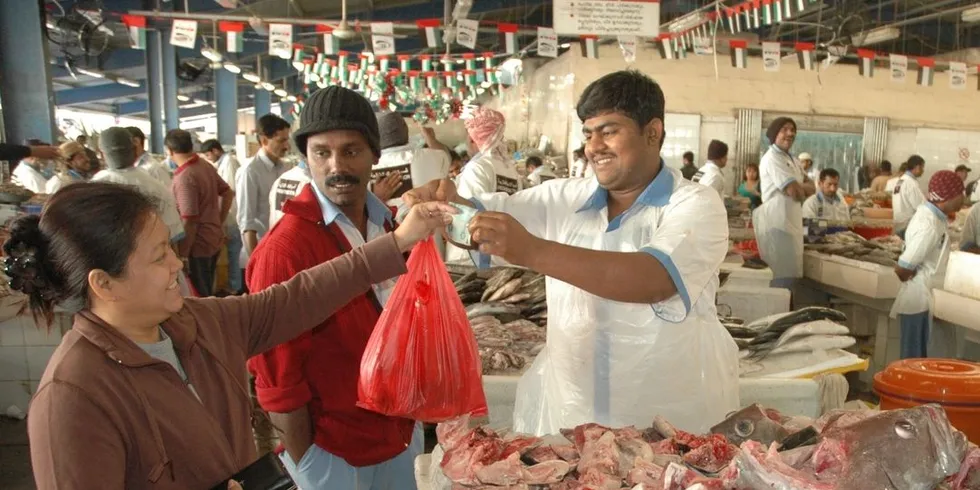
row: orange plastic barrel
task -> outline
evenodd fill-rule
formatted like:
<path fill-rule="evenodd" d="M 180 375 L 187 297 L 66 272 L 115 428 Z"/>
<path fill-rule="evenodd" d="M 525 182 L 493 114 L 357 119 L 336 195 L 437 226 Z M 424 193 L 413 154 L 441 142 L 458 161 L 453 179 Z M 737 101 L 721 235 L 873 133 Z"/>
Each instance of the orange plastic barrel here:
<path fill-rule="evenodd" d="M 907 359 L 894 362 L 883 371 L 874 375 L 874 390 L 880 397 L 882 410 L 909 408 L 925 404 L 934 403 L 943 406 L 953 426 L 964 433 L 972 443 L 980 444 L 980 364 L 952 359 Z"/>

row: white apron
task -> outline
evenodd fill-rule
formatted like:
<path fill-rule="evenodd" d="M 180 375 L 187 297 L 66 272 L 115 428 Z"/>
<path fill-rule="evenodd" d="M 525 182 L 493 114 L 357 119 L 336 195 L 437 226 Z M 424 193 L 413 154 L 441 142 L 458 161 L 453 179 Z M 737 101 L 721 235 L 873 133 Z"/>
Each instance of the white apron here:
<path fill-rule="evenodd" d="M 803 276 L 803 262 L 804 234 L 802 205 L 780 191 L 767 191 L 763 188 L 763 202 L 753 213 L 753 226 L 755 230 L 760 256 L 771 268 L 774 279 L 787 278 L 798 278 Z M 804 177 L 801 169 L 792 157 L 771 147 L 763 157 L 759 172 L 766 178 L 796 177 L 798 182 L 802 182 Z M 763 166 L 771 167 L 770 173 L 765 176 Z"/>
<path fill-rule="evenodd" d="M 933 289 L 940 286 L 944 277 L 950 249 L 950 236 L 946 231 L 944 222 L 940 222 L 932 232 L 936 235 L 942 234 L 943 238 L 941 244 L 938 259 L 935 265 L 928 263 L 923 263 L 916 271 L 916 275 L 902 284 L 890 311 L 890 317 L 895 319 L 899 315 L 910 315 L 930 311 L 930 316 L 934 309 L 934 298 L 932 293 Z"/>
<path fill-rule="evenodd" d="M 713 299 L 718 283 L 716 277 L 702 295 L 711 299 L 694 303 L 688 317 L 677 323 L 666 322 L 655 314 L 656 305 L 623 303 L 604 299 L 555 279 L 547 277 L 548 333 L 546 346 L 519 381 L 514 416 L 514 430 L 537 435 L 554 434 L 563 429 L 590 422 L 616 427 L 631 425 L 639 427 L 649 426 L 656 415 L 661 415 L 681 429 L 701 434 L 738 407 L 737 348 L 727 332 L 718 321 Z M 626 221 L 618 230 L 606 233 L 607 222 L 604 211 L 580 214 L 557 231 L 564 244 L 596 250 L 637 252 L 637 244 L 646 243 L 645 230 Z M 645 216 L 632 216 L 633 223 L 641 223 Z"/>

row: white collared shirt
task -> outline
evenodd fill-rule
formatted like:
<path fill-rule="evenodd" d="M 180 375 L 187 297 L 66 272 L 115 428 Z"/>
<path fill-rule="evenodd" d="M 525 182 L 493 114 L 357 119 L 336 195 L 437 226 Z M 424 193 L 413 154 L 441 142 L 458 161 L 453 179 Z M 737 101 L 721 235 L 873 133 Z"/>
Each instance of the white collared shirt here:
<path fill-rule="evenodd" d="M 531 186 L 536 186 L 542 183 L 556 178 L 556 176 L 547 165 L 544 164 L 534 169 L 528 176 L 527 179 Z"/>
<path fill-rule="evenodd" d="M 137 161 L 135 166 L 142 169 L 155 178 L 169 190 L 172 186 L 173 176 L 172 172 L 166 164 L 157 160 L 149 153 L 144 152 Z"/>
<path fill-rule="evenodd" d="M 725 179 L 721 168 L 717 166 L 714 162 L 709 160 L 695 174 L 692 179 L 693 182 L 713 188 L 717 192 L 719 196 L 724 196 Z"/>
<path fill-rule="evenodd" d="M 236 157 L 227 152 L 222 154 L 221 158 L 215 163 L 216 170 L 221 178 L 228 186 L 234 190 L 236 186 L 236 178 L 240 165 Z M 232 204 L 225 222 L 225 226 L 233 226 L 237 228 L 237 197 L 232 200 Z"/>
<path fill-rule="evenodd" d="M 44 194 L 46 189 L 46 185 L 48 181 L 41 172 L 35 169 L 25 161 L 21 161 L 16 167 L 12 173 L 12 181 L 16 184 L 37 194 Z"/>
<path fill-rule="evenodd" d="M 177 209 L 175 196 L 171 189 L 166 188 L 159 181 L 141 168 L 131 167 L 123 169 L 105 169 L 100 171 L 92 178 L 92 182 L 108 182 L 133 186 L 145 194 L 155 198 L 158 202 L 158 209 L 164 224 L 169 228 L 171 241 L 177 241 L 184 237 L 184 229 L 182 221 Z"/>
<path fill-rule="evenodd" d="M 949 249 L 948 218 L 934 204 L 926 202 L 917 208 L 906 229 L 904 249 L 897 264 L 904 269 L 916 271 L 916 275 L 901 285 L 891 312 L 893 317 L 899 314 L 915 314 L 929 311 L 932 289 L 942 283 Z"/>
<path fill-rule="evenodd" d="M 893 217 L 896 230 L 902 230 L 906 228 L 919 207 L 926 202 L 925 196 L 918 184 L 917 178 L 909 172 L 905 172 L 900 178 L 893 192 L 892 206 L 893 208 Z"/>
<path fill-rule="evenodd" d="M 256 232 L 260 240 L 269 230 L 270 213 L 269 196 L 276 179 L 291 168 L 284 163 L 274 163 L 266 154 L 264 149 L 260 149 L 253 159 L 240 169 L 236 178 L 235 189 L 238 207 L 237 220 L 240 232 L 252 231 Z"/>
<path fill-rule="evenodd" d="M 803 218 L 808 219 L 818 219 L 840 221 L 850 221 L 850 212 L 846 202 L 838 196 L 831 198 L 825 197 L 822 192 L 818 192 L 808 198 L 803 204 Z"/>

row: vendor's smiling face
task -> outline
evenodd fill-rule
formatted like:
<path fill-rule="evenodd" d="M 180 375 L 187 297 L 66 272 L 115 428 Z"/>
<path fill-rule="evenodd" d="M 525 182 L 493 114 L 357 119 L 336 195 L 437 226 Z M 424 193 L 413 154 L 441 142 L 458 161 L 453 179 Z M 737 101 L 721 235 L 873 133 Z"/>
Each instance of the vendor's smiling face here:
<path fill-rule="evenodd" d="M 653 178 L 659 170 L 659 154 L 663 136 L 663 121 L 655 117 L 641 128 L 633 118 L 619 112 L 609 112 L 587 119 L 583 124 L 586 157 L 593 168 L 599 184 L 610 191 L 627 191 L 639 186 L 645 187 Z"/>

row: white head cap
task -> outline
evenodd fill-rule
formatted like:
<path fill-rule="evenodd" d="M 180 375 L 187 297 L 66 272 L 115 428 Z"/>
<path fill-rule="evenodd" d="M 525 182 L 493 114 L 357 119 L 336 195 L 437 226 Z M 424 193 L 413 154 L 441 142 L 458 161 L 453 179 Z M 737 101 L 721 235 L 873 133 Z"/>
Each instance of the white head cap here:
<path fill-rule="evenodd" d="M 813 160 L 812 156 L 808 153 L 807 152 L 803 152 L 798 155 L 798 159 L 802 161 L 803 160 L 807 160 L 811 161 Z"/>

